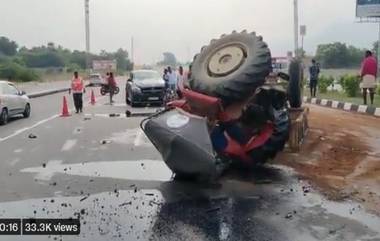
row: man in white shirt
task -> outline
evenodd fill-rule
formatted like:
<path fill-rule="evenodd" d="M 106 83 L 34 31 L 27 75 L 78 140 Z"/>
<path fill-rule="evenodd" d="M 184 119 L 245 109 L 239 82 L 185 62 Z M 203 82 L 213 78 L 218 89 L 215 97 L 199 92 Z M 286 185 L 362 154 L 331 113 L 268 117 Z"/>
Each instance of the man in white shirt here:
<path fill-rule="evenodd" d="M 175 91 L 177 88 L 177 75 L 175 71 L 172 71 L 171 67 L 166 68 L 168 69 L 168 73 L 169 81 L 168 79 L 169 87 L 170 88 Z"/>

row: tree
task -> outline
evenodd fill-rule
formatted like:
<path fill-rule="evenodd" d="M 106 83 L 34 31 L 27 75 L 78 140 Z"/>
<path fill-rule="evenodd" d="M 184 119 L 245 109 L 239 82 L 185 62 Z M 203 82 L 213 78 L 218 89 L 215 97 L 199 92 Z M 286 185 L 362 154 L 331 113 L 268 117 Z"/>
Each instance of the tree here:
<path fill-rule="evenodd" d="M 163 54 L 164 58 L 162 62 L 159 63 L 162 65 L 175 66 L 177 64 L 177 60 L 174 54 L 170 52 L 164 52 Z"/>
<path fill-rule="evenodd" d="M 17 52 L 17 50 L 18 46 L 16 42 L 12 41 L 5 37 L 0 37 L 0 55 L 1 53 L 8 56 L 14 56 Z"/>
<path fill-rule="evenodd" d="M 316 58 L 321 63 L 323 68 L 339 68 L 356 67 L 360 66 L 360 64 L 364 51 L 364 50 L 357 48 L 353 46 L 348 46 L 344 43 L 337 42 L 330 44 L 322 44 L 317 47 Z"/>
<path fill-rule="evenodd" d="M 130 62 L 128 58 L 128 53 L 127 51 L 122 49 L 123 48 L 119 48 L 114 55 L 115 58 L 117 62 L 117 69 L 120 70 L 128 70 L 130 65 Z"/>

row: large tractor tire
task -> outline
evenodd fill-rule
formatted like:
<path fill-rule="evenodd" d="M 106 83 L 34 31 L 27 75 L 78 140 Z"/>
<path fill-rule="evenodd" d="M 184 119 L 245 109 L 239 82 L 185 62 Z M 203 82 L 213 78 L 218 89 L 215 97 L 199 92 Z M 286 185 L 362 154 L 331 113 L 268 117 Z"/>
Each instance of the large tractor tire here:
<path fill-rule="evenodd" d="M 243 100 L 250 96 L 256 88 L 264 84 L 266 78 L 272 70 L 270 51 L 266 43 L 263 41 L 261 36 L 244 31 L 240 33 L 234 32 L 229 35 L 222 35 L 220 39 L 211 41 L 210 45 L 203 47 L 200 53 L 194 57 L 194 61 L 192 65 L 192 76 L 190 82 L 190 88 L 198 92 L 208 95 L 221 98 L 225 104 L 237 101 Z"/>
<path fill-rule="evenodd" d="M 297 60 L 292 60 L 289 66 L 289 77 L 288 94 L 288 98 L 290 106 L 290 107 L 295 108 L 300 108 L 302 105 L 302 91 L 303 71 L 301 61 Z"/>
<path fill-rule="evenodd" d="M 264 163 L 270 159 L 274 159 L 278 152 L 280 152 L 284 149 L 285 145 L 289 138 L 290 124 L 290 119 L 289 114 L 287 109 L 283 108 L 284 109 L 278 110 L 274 109 L 274 132 L 268 141 L 263 145 L 253 150 L 249 153 L 254 161 L 254 165 L 259 165 Z"/>

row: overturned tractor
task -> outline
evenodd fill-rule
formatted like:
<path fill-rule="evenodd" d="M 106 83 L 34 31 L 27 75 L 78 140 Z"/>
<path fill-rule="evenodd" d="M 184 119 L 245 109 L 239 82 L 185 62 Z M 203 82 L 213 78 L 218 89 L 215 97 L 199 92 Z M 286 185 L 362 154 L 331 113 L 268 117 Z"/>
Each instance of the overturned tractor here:
<path fill-rule="evenodd" d="M 141 126 L 147 136 L 161 154 L 168 167 L 175 173 L 177 177 L 194 178 L 205 180 L 217 178 L 225 170 L 232 165 L 247 168 L 262 164 L 275 157 L 278 152 L 282 151 L 289 137 L 291 122 L 289 108 L 299 108 L 301 104 L 301 86 L 302 72 L 300 62 L 296 60 L 292 61 L 289 67 L 289 73 L 273 73 L 271 54 L 267 45 L 260 36 L 244 31 L 240 33 L 234 32 L 228 35 L 222 35 L 220 39 L 211 41 L 210 45 L 203 47 L 200 53 L 194 57 L 190 79 L 184 83 L 180 83 L 179 87 L 182 98 L 167 104 L 166 109 L 142 121 Z"/>

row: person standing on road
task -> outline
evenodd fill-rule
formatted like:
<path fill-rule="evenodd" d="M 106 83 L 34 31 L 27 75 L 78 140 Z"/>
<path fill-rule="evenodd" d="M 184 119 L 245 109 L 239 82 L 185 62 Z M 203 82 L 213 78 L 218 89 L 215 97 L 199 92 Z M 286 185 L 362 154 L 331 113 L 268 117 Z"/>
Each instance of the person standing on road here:
<path fill-rule="evenodd" d="M 179 83 L 179 81 L 183 81 L 185 80 L 185 76 L 183 67 L 181 66 L 179 66 L 177 78 Z"/>
<path fill-rule="evenodd" d="M 176 91 L 177 85 L 177 76 L 176 72 L 172 70 L 172 69 L 170 66 L 166 69 L 168 69 L 168 73 L 169 81 L 168 79 L 169 87 L 170 88 L 174 91 Z"/>
<path fill-rule="evenodd" d="M 77 71 L 75 71 L 74 74 L 74 76 L 71 82 L 71 87 L 69 90 L 69 94 L 73 93 L 73 97 L 75 109 L 76 109 L 76 113 L 83 112 L 83 93 L 85 93 L 84 81 L 83 80 L 79 75 Z"/>
<path fill-rule="evenodd" d="M 371 105 L 373 105 L 376 86 L 377 70 L 377 61 L 375 57 L 373 57 L 373 55 L 371 51 L 366 51 L 364 61 L 363 59 L 361 70 L 361 82 L 360 87 L 362 88 L 363 94 L 364 105 L 367 105 L 367 93 L 369 90 L 370 96 Z"/>
<path fill-rule="evenodd" d="M 169 80 L 168 70 L 165 68 L 164 70 L 163 77 L 162 77 L 165 83 L 165 89 L 168 89 L 169 87 L 169 82 L 168 84 Z"/>
<path fill-rule="evenodd" d="M 113 72 L 110 72 L 109 75 L 107 82 L 108 82 L 110 97 L 110 104 L 114 103 L 113 98 L 117 84 L 116 85 L 116 81 L 114 77 Z"/>
<path fill-rule="evenodd" d="M 319 64 L 318 65 L 314 59 L 312 61 L 312 65 L 309 69 L 310 81 L 310 93 L 311 97 L 316 97 L 316 92 L 318 84 L 319 75 L 320 71 Z"/>

